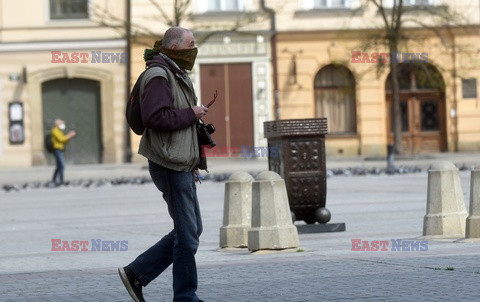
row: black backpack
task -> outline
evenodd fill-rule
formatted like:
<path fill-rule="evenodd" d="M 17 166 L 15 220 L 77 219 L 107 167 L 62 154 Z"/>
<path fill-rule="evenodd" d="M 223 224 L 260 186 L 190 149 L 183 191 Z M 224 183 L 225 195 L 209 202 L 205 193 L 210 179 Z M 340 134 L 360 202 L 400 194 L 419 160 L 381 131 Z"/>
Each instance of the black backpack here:
<path fill-rule="evenodd" d="M 52 135 L 53 134 L 49 133 L 45 135 L 44 140 L 44 145 L 47 152 L 52 153 L 54 152 L 54 147 L 52 139 Z"/>
<path fill-rule="evenodd" d="M 140 102 L 141 100 L 140 89 L 141 91 L 141 83 L 146 71 L 152 67 L 159 67 L 166 68 L 166 66 L 159 64 L 152 64 L 144 71 L 140 74 L 138 78 L 133 87 L 128 100 L 126 108 L 126 118 L 127 122 L 134 133 L 138 135 L 142 135 L 145 129 L 142 119 Z"/>

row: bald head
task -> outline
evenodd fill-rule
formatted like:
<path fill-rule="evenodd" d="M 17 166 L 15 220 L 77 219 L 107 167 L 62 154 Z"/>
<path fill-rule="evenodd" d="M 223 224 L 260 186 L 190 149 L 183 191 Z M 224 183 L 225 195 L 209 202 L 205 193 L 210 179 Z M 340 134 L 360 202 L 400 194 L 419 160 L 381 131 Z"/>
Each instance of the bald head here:
<path fill-rule="evenodd" d="M 195 42 L 193 34 L 190 30 L 180 27 L 171 27 L 166 31 L 162 40 L 162 47 L 169 49 L 186 49 L 195 47 Z"/>
<path fill-rule="evenodd" d="M 63 124 L 64 124 L 64 121 L 60 119 L 56 119 L 54 123 L 56 127 L 58 127 Z"/>

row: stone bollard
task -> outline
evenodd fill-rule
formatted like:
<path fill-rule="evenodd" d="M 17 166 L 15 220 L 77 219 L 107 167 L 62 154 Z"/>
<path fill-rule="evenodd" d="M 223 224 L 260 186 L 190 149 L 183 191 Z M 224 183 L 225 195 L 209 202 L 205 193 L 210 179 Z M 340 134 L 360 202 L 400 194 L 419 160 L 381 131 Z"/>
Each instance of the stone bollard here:
<path fill-rule="evenodd" d="M 470 193 L 470 198 L 469 215 L 466 221 L 466 239 L 476 239 L 480 238 L 480 168 L 476 168 L 471 172 Z"/>
<path fill-rule="evenodd" d="M 252 185 L 253 177 L 249 174 L 243 171 L 239 171 L 232 174 L 229 179 L 225 184 L 224 210 L 223 225 L 220 229 L 220 248 L 231 247 L 248 247 L 248 232 L 251 226 L 252 191 Z"/>
<path fill-rule="evenodd" d="M 284 180 L 277 173 L 270 171 L 264 171 L 258 175 L 252 186 L 252 227 L 248 234 L 248 250 L 253 251 L 264 249 L 282 249 L 298 247 L 299 243 L 297 228 L 293 225 L 291 217 L 286 188 Z"/>
<path fill-rule="evenodd" d="M 465 221 L 467 214 L 458 170 L 453 163 L 447 161 L 443 161 L 433 164 L 429 171 L 428 178 L 427 207 L 426 214 L 424 217 L 423 236 L 439 238 L 457 238 L 465 236 Z"/>

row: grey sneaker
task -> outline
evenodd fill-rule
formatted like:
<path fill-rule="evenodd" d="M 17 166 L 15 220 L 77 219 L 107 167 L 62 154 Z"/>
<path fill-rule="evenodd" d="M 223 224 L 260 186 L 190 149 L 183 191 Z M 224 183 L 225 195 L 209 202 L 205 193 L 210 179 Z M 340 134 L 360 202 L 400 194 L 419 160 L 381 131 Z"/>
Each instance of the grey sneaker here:
<path fill-rule="evenodd" d="M 142 287 L 141 283 L 136 279 L 133 273 L 130 268 L 126 267 L 121 267 L 123 268 L 118 268 L 118 272 L 122 281 L 128 292 L 135 302 L 145 302 L 144 297 L 143 299 Z"/>

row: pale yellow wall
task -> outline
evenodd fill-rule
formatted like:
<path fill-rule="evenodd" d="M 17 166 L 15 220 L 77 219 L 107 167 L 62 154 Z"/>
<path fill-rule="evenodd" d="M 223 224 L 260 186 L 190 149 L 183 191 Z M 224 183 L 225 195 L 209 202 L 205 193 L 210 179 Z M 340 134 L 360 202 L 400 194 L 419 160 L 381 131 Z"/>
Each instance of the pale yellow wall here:
<path fill-rule="evenodd" d="M 187 9 L 187 14 L 191 14 L 191 18 L 182 18 L 180 26 L 188 28 L 194 31 L 213 31 L 228 30 L 234 28 L 241 31 L 257 31 L 269 29 L 269 20 L 264 17 L 254 22 L 250 21 L 250 17 L 245 14 L 206 14 L 199 12 L 199 7 L 205 7 L 207 0 L 192 0 L 190 5 Z M 149 32 L 155 35 L 162 35 L 168 28 L 167 21 L 158 9 L 151 5 L 150 0 L 135 0 L 132 7 L 132 24 L 138 25 L 136 33 L 140 34 L 144 34 Z M 174 10 L 173 5 L 175 1 L 167 0 L 158 0 L 156 1 L 165 13 L 172 17 Z M 259 12 L 259 0 L 244 0 L 245 8 L 245 13 Z"/>
<path fill-rule="evenodd" d="M 471 47 L 463 47 L 467 50 L 471 49 L 476 50 L 477 55 L 468 55 L 468 51 L 464 51 L 457 56 L 457 61 L 459 73 L 459 77 L 470 78 L 477 78 L 477 98 L 469 98 L 463 99 L 461 86 L 461 82 L 459 79 L 458 100 L 458 109 L 457 109 L 459 136 L 459 150 L 464 151 L 480 151 L 480 73 L 480 28 L 473 37 L 458 37 L 457 42 L 462 45 L 467 45 Z"/>
<path fill-rule="evenodd" d="M 88 63 L 67 64 L 59 63 L 51 63 L 51 52 L 44 52 L 27 53 L 22 57 L 14 53 L 0 53 L 0 76 L 3 80 L 1 99 L 2 117 L 1 121 L 2 137 L 2 147 L 0 151 L 0 166 L 26 166 L 44 164 L 43 151 L 43 137 L 44 133 L 41 108 L 41 83 L 48 80 L 67 77 L 92 79 L 100 82 L 100 87 L 102 130 L 102 136 L 104 147 L 104 156 L 103 161 L 107 163 L 123 162 L 124 139 L 125 135 L 124 129 L 125 83 L 125 64 L 117 63 L 104 63 L 100 64 Z M 25 143 L 20 145 L 9 145 L 7 104 L 14 100 L 20 100 L 24 106 Z M 27 84 L 8 80 L 9 74 L 21 72 L 23 66 L 27 67 Z M 106 52 L 122 52 L 124 49 L 102 49 Z"/>
<path fill-rule="evenodd" d="M 124 19 L 125 15 L 125 1 L 115 1 L 89 0 L 89 7 L 91 18 L 90 20 L 49 20 L 49 0 L 1 0 L 1 5 L 2 34 L 0 37 L 3 43 L 11 42 L 38 41 L 46 41 L 57 40 L 61 41 L 78 40 L 112 39 L 113 38 L 119 39 L 123 37 L 116 29 L 105 27 L 99 27 L 98 23 L 102 20 L 107 21 L 111 23 L 112 17 Z M 120 24 L 118 21 L 114 24 Z M 107 13 L 103 13 L 106 9 Z"/>
<path fill-rule="evenodd" d="M 90 0 L 91 20 L 75 20 L 53 21 L 49 20 L 49 0 L 0 0 L 0 23 L 2 27 L 0 34 L 0 133 L 0 166 L 28 166 L 46 163 L 43 154 L 43 128 L 41 108 L 41 83 L 48 80 L 60 78 L 84 78 L 99 81 L 102 113 L 102 137 L 104 146 L 103 163 L 123 162 L 125 135 L 125 126 L 124 110 L 126 102 L 125 91 L 125 64 L 117 63 L 91 63 L 91 56 L 88 63 L 52 63 L 52 51 L 57 50 L 69 53 L 97 51 L 119 53 L 124 52 L 126 43 L 122 39 L 123 34 L 113 29 L 99 26 L 94 11 L 97 6 L 107 9 L 110 14 L 122 19 L 125 14 L 124 1 Z M 8 103 L 14 100 L 22 101 L 24 108 L 25 143 L 19 145 L 10 145 L 8 129 Z M 9 80 L 10 75 L 21 74 L 24 67 L 27 74 L 27 83 Z"/>
<path fill-rule="evenodd" d="M 266 0 L 266 5 L 273 8 L 277 11 L 277 29 L 280 31 L 314 31 L 350 29 L 366 29 L 377 28 L 383 26 L 383 21 L 374 6 L 363 0 L 349 0 L 354 9 L 342 11 L 334 10 L 328 11 L 304 12 L 304 0 L 294 0 L 290 1 L 278 0 Z M 479 7 L 480 3 L 476 0 L 463 0 L 459 1 L 453 0 L 436 0 L 437 3 L 451 7 L 460 17 L 458 18 L 459 22 L 479 23 Z M 420 11 L 416 9 L 415 13 L 409 15 L 415 17 L 419 17 L 422 23 L 430 25 L 439 23 Z M 405 27 L 418 27 L 418 23 L 410 22 L 405 22 Z M 360 9 L 358 13 L 353 10 Z M 386 3 L 389 1 L 382 1 Z"/>

